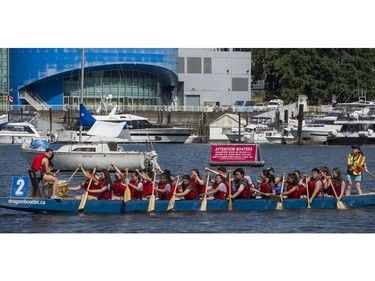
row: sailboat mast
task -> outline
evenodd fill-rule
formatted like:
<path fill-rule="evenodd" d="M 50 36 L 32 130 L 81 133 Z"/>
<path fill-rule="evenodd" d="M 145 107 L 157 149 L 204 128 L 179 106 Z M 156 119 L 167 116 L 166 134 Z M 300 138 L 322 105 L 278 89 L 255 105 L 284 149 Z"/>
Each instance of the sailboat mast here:
<path fill-rule="evenodd" d="M 83 99 L 84 81 L 84 48 L 82 48 L 81 65 L 81 85 L 80 100 L 80 104 L 83 104 Z M 79 132 L 79 143 L 83 142 L 82 141 L 82 133 L 83 127 L 80 121 Z M 81 116 L 80 117 L 81 119 Z"/>

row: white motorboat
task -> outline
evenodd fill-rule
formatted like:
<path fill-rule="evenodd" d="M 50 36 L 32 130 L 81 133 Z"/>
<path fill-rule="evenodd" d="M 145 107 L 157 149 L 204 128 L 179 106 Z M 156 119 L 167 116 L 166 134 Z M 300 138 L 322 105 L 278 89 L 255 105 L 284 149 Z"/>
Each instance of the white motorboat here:
<path fill-rule="evenodd" d="M 268 143 L 267 137 L 270 137 L 279 133 L 275 130 L 270 129 L 267 125 L 259 124 L 249 124 L 248 126 L 244 128 L 244 131 L 241 130 L 241 139 L 239 142 L 239 138 L 238 129 L 233 129 L 232 132 L 226 134 L 227 137 L 231 143 L 239 143 L 257 144 Z"/>
<path fill-rule="evenodd" d="M 44 137 L 39 134 L 35 127 L 31 123 L 27 122 L 10 122 L 6 124 L 5 124 L 1 130 L 0 131 L 0 144 L 21 144 L 26 141 L 33 139 L 41 139 L 48 140 L 47 136 Z"/>
<path fill-rule="evenodd" d="M 83 143 L 77 144 L 65 145 L 54 151 L 53 165 L 54 169 L 58 169 L 62 171 L 74 171 L 78 165 L 82 165 L 86 170 L 97 166 L 97 170 L 106 169 L 113 163 L 122 171 L 126 168 L 130 170 L 141 169 L 152 169 L 158 167 L 157 161 L 158 155 L 155 151 L 148 152 L 132 151 L 125 151 L 123 147 L 115 143 Z M 30 166 L 35 155 L 42 152 L 40 150 L 24 147 L 19 150 L 21 154 Z"/>
<path fill-rule="evenodd" d="M 0 116 L 0 130 L 2 129 L 4 125 L 8 123 L 8 114 L 4 114 Z"/>
<path fill-rule="evenodd" d="M 100 121 L 111 122 L 113 123 L 126 122 L 127 128 L 118 138 L 110 139 L 101 137 L 99 138 L 86 135 L 86 131 L 82 133 L 82 142 L 93 142 L 108 141 L 120 143 L 126 143 L 130 142 L 139 143 L 147 143 L 150 141 L 161 143 L 184 143 L 195 130 L 191 128 L 179 127 L 174 127 L 164 124 L 151 123 L 148 119 L 137 115 L 129 114 L 115 114 L 118 105 L 115 105 L 111 112 L 107 115 L 92 115 L 88 112 L 86 108 L 80 108 L 80 111 L 84 111 L 86 115 L 90 115 L 93 120 Z M 62 143 L 69 143 L 78 141 L 79 131 L 69 130 L 60 131 L 58 137 L 57 142 Z M 82 126 L 90 127 L 92 125 L 89 121 Z M 130 137 L 125 137 L 121 135 L 130 135 Z"/>
<path fill-rule="evenodd" d="M 279 132 L 273 134 L 272 135 L 266 136 L 267 142 L 271 144 L 291 144 L 295 143 L 296 140 L 291 134 L 287 135 L 283 135 Z"/>
<path fill-rule="evenodd" d="M 322 144 L 326 142 L 329 132 L 334 130 L 339 131 L 341 130 L 342 124 L 336 124 L 335 122 L 338 118 L 342 111 L 333 111 L 322 117 L 314 118 L 310 123 L 302 125 L 301 136 L 302 140 L 308 143 L 320 143 Z M 290 130 L 293 137 L 297 140 L 298 138 L 297 133 L 298 135 L 298 129 L 293 126 Z"/>
<path fill-rule="evenodd" d="M 366 108 L 361 111 L 356 111 L 349 114 L 348 118 L 344 119 L 340 119 L 335 122 L 340 125 L 341 123 L 342 127 L 340 131 L 335 131 L 329 132 L 327 139 L 327 144 L 332 145 L 351 145 L 356 144 L 358 145 L 375 144 L 375 136 L 374 132 L 375 128 L 375 117 L 374 113 L 375 109 L 374 107 L 370 108 Z"/>

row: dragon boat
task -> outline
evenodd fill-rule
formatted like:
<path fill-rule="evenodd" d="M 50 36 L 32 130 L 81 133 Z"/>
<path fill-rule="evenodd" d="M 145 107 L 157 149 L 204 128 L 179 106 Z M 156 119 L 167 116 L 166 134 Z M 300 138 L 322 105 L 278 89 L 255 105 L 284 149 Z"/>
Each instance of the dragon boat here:
<path fill-rule="evenodd" d="M 149 202 L 143 200 L 129 201 L 125 203 L 121 200 L 88 200 L 83 210 L 79 210 L 80 200 L 66 199 L 56 200 L 31 197 L 22 198 L 10 197 L 0 197 L 0 207 L 19 211 L 34 212 L 71 212 L 76 213 L 80 212 L 89 213 L 117 213 L 140 212 L 147 212 Z M 233 211 L 255 211 L 276 210 L 278 202 L 271 199 L 242 199 L 240 200 L 233 200 Z M 361 195 L 344 196 L 341 201 L 348 209 L 351 208 L 375 206 L 375 193 L 371 192 Z M 199 211 L 202 201 L 200 200 L 180 200 L 175 202 L 173 211 L 179 212 L 182 211 Z M 315 198 L 311 205 L 311 209 L 333 209 L 337 208 L 337 200 L 332 197 L 330 198 Z M 299 199 L 284 199 L 282 203 L 283 209 L 307 209 L 307 201 L 304 197 Z M 208 200 L 206 211 L 228 211 L 228 200 Z M 166 212 L 169 204 L 169 200 L 156 200 L 154 212 Z"/>

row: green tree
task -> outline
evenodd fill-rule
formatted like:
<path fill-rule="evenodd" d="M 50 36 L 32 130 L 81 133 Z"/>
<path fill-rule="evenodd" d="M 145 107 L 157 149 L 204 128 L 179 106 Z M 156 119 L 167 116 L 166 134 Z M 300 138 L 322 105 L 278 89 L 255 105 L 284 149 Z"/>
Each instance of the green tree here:
<path fill-rule="evenodd" d="M 252 51 L 252 72 L 253 80 L 266 80 L 266 98 L 271 99 L 276 97 L 285 100 L 286 103 L 293 102 L 297 100 L 298 95 L 303 94 L 307 96 L 310 104 L 317 104 L 330 103 L 333 97 L 337 97 L 338 102 L 354 101 L 358 99 L 358 92 L 362 91 L 366 94 L 368 99 L 375 99 L 375 49 L 322 48 L 318 49 L 307 48 L 303 49 L 291 49 L 287 48 L 279 49 L 275 48 L 273 49 L 246 49 Z"/>

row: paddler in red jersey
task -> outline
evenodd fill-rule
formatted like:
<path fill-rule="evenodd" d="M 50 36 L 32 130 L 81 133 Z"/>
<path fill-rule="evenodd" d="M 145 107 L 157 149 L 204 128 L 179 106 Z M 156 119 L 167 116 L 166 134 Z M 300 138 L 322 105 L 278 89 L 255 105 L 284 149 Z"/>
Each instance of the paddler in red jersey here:
<path fill-rule="evenodd" d="M 183 197 L 184 197 L 185 200 L 192 200 L 197 199 L 198 195 L 197 189 L 195 185 L 191 180 L 190 175 L 184 175 L 183 178 L 181 185 L 182 191 L 175 194 L 178 198 Z"/>
<path fill-rule="evenodd" d="M 218 199 L 225 200 L 229 191 L 229 187 L 227 183 L 226 183 L 223 175 L 219 174 L 217 174 L 215 178 L 215 182 L 211 190 L 207 192 L 207 195 L 214 195 L 214 199 Z"/>
<path fill-rule="evenodd" d="M 38 179 L 52 183 L 52 190 L 51 199 L 61 199 L 60 197 L 56 195 L 57 190 L 58 186 L 58 180 L 56 176 L 56 173 L 51 172 L 50 166 L 50 162 L 53 157 L 54 154 L 52 149 L 48 148 L 47 148 L 45 152 L 34 156 L 33 161 L 31 167 L 36 173 Z"/>
<path fill-rule="evenodd" d="M 306 177 L 306 179 L 308 186 L 307 186 L 310 197 L 309 200 L 309 204 L 311 204 L 316 197 L 321 197 L 322 195 L 322 189 L 323 185 L 322 180 L 320 176 L 320 170 L 317 168 L 313 168 L 311 172 L 311 179 L 310 177 Z"/>

